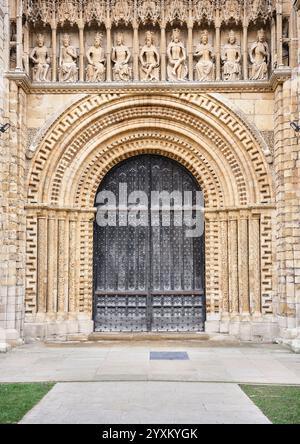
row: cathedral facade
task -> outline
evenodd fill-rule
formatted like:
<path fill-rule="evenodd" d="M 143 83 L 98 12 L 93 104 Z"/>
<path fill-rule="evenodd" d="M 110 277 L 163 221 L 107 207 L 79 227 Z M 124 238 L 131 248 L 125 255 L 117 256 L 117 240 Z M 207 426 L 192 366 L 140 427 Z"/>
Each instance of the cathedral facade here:
<path fill-rule="evenodd" d="M 300 1 L 294 0 L 0 0 L 0 197 L 0 350 L 25 341 L 85 339 L 91 335 L 162 334 L 196 337 L 200 334 L 234 336 L 244 341 L 278 341 L 300 349 L 300 61 Z M 97 224 L 98 192 L 105 190 L 121 199 L 120 185 L 125 184 L 130 192 L 140 192 L 149 197 L 152 191 L 175 193 L 193 191 L 202 192 L 204 225 L 199 237 L 187 238 L 177 222 L 181 210 L 172 210 L 170 225 L 161 222 L 159 209 L 143 208 L 151 225 L 141 222 L 130 227 L 123 223 L 122 209 L 118 213 L 118 227 L 105 227 Z M 158 223 L 151 227 L 156 210 Z"/>

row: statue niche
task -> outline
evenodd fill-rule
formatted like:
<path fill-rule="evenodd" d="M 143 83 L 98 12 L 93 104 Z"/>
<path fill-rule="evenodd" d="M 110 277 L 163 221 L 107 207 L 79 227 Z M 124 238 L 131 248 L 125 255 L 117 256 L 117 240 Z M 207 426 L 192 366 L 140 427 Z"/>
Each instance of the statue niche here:
<path fill-rule="evenodd" d="M 63 45 L 61 49 L 59 61 L 59 82 L 77 82 L 78 78 L 77 57 L 77 52 L 74 47 L 70 45 L 70 37 L 68 34 L 64 34 L 63 39 Z"/>
<path fill-rule="evenodd" d="M 185 47 L 181 40 L 180 34 L 180 30 L 177 28 L 172 31 L 172 39 L 168 46 L 167 50 L 168 62 L 167 70 L 168 76 L 168 80 L 173 81 L 185 81 L 188 73 L 188 69 L 186 63 L 187 56 Z"/>
<path fill-rule="evenodd" d="M 257 34 L 257 41 L 252 44 L 250 51 L 250 59 L 252 66 L 251 80 L 266 80 L 268 77 L 268 68 L 270 57 L 269 47 L 267 42 L 265 38 L 265 33 L 264 29 L 260 29 Z"/>
<path fill-rule="evenodd" d="M 207 30 L 203 30 L 201 37 L 200 42 L 197 47 L 194 57 L 199 59 L 196 65 L 196 72 L 198 81 L 210 81 L 214 79 L 214 62 L 215 56 L 213 48 L 209 43 L 208 39 L 209 35 Z"/>
<path fill-rule="evenodd" d="M 105 81 L 105 61 L 106 63 L 104 51 L 102 47 L 102 43 L 103 35 L 102 33 L 96 33 L 94 41 L 94 45 L 89 48 L 88 49 L 86 54 L 88 63 L 86 70 L 86 78 L 87 82 L 101 82 Z"/>
<path fill-rule="evenodd" d="M 47 76 L 49 71 L 50 65 L 50 60 L 49 49 L 45 46 L 44 41 L 44 36 L 41 34 L 37 34 L 37 46 L 31 51 L 30 56 L 30 60 L 34 63 L 33 72 L 33 81 L 40 82 L 48 82 Z"/>
<path fill-rule="evenodd" d="M 131 80 L 132 74 L 132 70 L 129 66 L 129 62 L 131 55 L 129 48 L 124 44 L 124 37 L 123 33 L 119 32 L 116 37 L 116 44 L 112 50 L 112 60 L 114 64 L 113 71 L 113 81 L 122 81 L 127 82 Z"/>
<path fill-rule="evenodd" d="M 140 68 L 141 74 L 141 81 L 159 81 L 159 76 L 160 56 L 158 51 L 154 43 L 154 37 L 152 31 L 147 31 L 145 37 L 145 44 L 141 49 L 139 58 L 140 62 L 141 70 Z"/>
<path fill-rule="evenodd" d="M 235 32 L 231 30 L 228 37 L 228 44 L 224 45 L 222 56 L 222 60 L 224 64 L 223 71 L 223 76 L 224 80 L 229 81 L 235 81 L 240 80 L 241 74 L 241 51 L 239 46 L 237 43 Z"/>

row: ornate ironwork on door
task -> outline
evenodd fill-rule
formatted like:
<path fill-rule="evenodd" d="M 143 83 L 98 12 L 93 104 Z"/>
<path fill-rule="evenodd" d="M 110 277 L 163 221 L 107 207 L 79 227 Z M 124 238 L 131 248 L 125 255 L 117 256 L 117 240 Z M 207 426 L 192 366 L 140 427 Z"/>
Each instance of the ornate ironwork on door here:
<path fill-rule="evenodd" d="M 94 236 L 94 311 L 95 331 L 203 331 L 205 318 L 204 274 L 204 237 L 188 237 L 182 224 L 176 223 L 176 217 L 182 217 L 181 210 L 171 205 L 169 224 L 164 221 L 161 209 L 151 207 L 151 192 L 199 191 L 198 185 L 186 169 L 173 160 L 155 155 L 141 155 L 129 159 L 116 166 L 103 180 L 98 191 L 105 191 L 115 196 L 119 204 L 115 226 L 100 224 L 95 221 Z M 148 196 L 147 208 L 139 212 L 139 217 L 144 221 L 139 224 L 126 225 L 124 221 L 128 216 L 126 204 L 122 209 L 120 203 L 124 197 L 120 195 L 126 189 L 127 195 L 137 190 L 142 191 Z M 120 192 L 120 183 L 124 188 Z"/>

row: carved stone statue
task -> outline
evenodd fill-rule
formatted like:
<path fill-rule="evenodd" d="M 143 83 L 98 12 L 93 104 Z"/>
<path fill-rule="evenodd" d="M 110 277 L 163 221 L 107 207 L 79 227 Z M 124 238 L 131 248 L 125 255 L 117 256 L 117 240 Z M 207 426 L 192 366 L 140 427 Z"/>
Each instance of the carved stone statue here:
<path fill-rule="evenodd" d="M 64 34 L 63 39 L 63 45 L 61 49 L 59 61 L 59 82 L 76 82 L 78 79 L 77 56 L 77 52 L 75 48 L 70 45 L 70 37 L 68 34 Z"/>
<path fill-rule="evenodd" d="M 102 33 L 96 33 L 94 41 L 94 45 L 90 47 L 87 51 L 87 57 L 88 65 L 86 69 L 86 80 L 89 82 L 103 82 L 105 79 L 105 57 L 104 52 L 102 46 L 102 40 L 103 36 Z"/>
<path fill-rule="evenodd" d="M 215 59 L 214 51 L 208 40 L 208 31 L 204 30 L 202 33 L 200 43 L 197 47 L 194 56 L 199 59 L 196 65 L 197 80 L 202 81 L 206 81 L 213 80 L 214 76 L 214 57 Z"/>
<path fill-rule="evenodd" d="M 129 48 L 124 44 L 124 34 L 119 32 L 116 37 L 116 46 L 112 50 L 112 60 L 114 64 L 113 73 L 113 79 L 116 81 L 123 81 L 128 82 L 131 78 L 132 71 L 128 64 L 130 59 L 131 55 Z"/>
<path fill-rule="evenodd" d="M 231 30 L 228 37 L 228 44 L 225 45 L 223 49 L 222 60 L 224 64 L 223 73 L 224 80 L 231 81 L 235 81 L 240 80 L 241 72 L 241 51 L 239 46 L 237 43 L 235 32 Z"/>
<path fill-rule="evenodd" d="M 257 41 L 251 46 L 250 53 L 250 60 L 252 64 L 252 69 L 251 80 L 264 80 L 268 78 L 268 68 L 270 57 L 269 47 L 266 41 L 265 36 L 265 31 L 262 29 L 257 32 Z"/>
<path fill-rule="evenodd" d="M 45 82 L 48 80 L 47 77 L 49 71 L 50 65 L 50 60 L 49 49 L 45 46 L 44 41 L 44 36 L 41 34 L 37 34 L 37 46 L 31 51 L 30 56 L 30 60 L 34 63 L 33 74 L 33 80 L 37 82 Z"/>
<path fill-rule="evenodd" d="M 167 68 L 168 78 L 171 81 L 185 81 L 188 71 L 186 63 L 187 56 L 185 47 L 180 38 L 180 30 L 177 28 L 172 31 L 172 39 L 167 48 L 168 64 Z"/>
<path fill-rule="evenodd" d="M 145 44 L 141 50 L 139 58 L 141 66 L 141 80 L 146 81 L 159 81 L 159 74 L 160 56 L 158 51 L 154 44 L 154 39 L 152 31 L 147 31 L 145 37 Z"/>

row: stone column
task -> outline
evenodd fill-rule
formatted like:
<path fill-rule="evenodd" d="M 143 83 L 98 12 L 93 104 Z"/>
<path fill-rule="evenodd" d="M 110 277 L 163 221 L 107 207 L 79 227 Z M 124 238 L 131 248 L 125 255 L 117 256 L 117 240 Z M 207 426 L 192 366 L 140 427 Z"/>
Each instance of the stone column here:
<path fill-rule="evenodd" d="M 51 22 L 52 42 L 52 58 L 51 63 L 52 81 L 55 82 L 56 82 L 57 78 L 57 27 L 55 17 Z"/>
<path fill-rule="evenodd" d="M 261 316 L 261 271 L 260 248 L 260 218 L 258 214 L 252 214 L 249 220 L 249 284 L 251 304 L 251 313 L 257 317 Z"/>
<path fill-rule="evenodd" d="M 271 67 L 273 72 L 273 68 L 274 70 L 277 55 L 276 40 L 276 22 L 274 18 L 272 18 L 271 27 Z"/>
<path fill-rule="evenodd" d="M 230 306 L 230 312 L 232 317 L 238 316 L 239 312 L 239 297 L 238 274 L 238 231 L 237 218 L 235 213 L 229 213 L 229 284 Z"/>
<path fill-rule="evenodd" d="M 248 22 L 246 18 L 244 19 L 243 28 L 243 76 L 244 80 L 248 80 Z"/>
<path fill-rule="evenodd" d="M 139 45 L 138 28 L 138 24 L 137 20 L 134 20 L 133 23 L 133 80 L 138 82 L 139 78 Z"/>
<path fill-rule="evenodd" d="M 193 73 L 194 69 L 193 56 L 193 21 L 191 16 L 188 23 L 188 43 L 187 47 L 188 51 L 188 60 L 189 80 L 192 81 L 193 81 Z"/>
<path fill-rule="evenodd" d="M 283 48 L 282 41 L 283 35 L 282 37 L 283 28 L 282 7 L 282 0 L 277 0 L 276 7 L 276 21 L 277 41 L 277 60 L 278 68 L 283 67 Z"/>
<path fill-rule="evenodd" d="M 248 317 L 250 313 L 249 286 L 249 281 L 248 274 L 249 270 L 248 257 L 248 217 L 247 213 L 243 212 L 240 215 L 238 223 L 238 246 L 239 244 L 238 251 L 239 273 L 239 300 L 240 312 L 244 317 Z"/>
<path fill-rule="evenodd" d="M 73 213 L 70 215 L 69 226 L 69 300 L 68 302 L 69 308 L 68 312 L 75 313 L 77 309 L 77 299 L 78 295 L 77 288 L 77 270 L 79 270 L 79 265 L 77 255 L 78 246 L 77 225 L 77 221 L 78 217 L 77 213 Z"/>
<path fill-rule="evenodd" d="M 220 215 L 220 259 L 221 281 L 222 307 L 222 317 L 228 317 L 230 308 L 229 305 L 229 284 L 228 277 L 229 279 L 228 266 L 228 220 L 227 213 L 223 212 Z"/>
<path fill-rule="evenodd" d="M 47 301 L 47 313 L 53 313 L 57 311 L 57 277 L 58 271 L 57 262 L 58 258 L 57 245 L 58 241 L 57 236 L 57 219 L 55 211 L 49 213 L 48 220 L 48 288 L 47 292 L 48 296 Z"/>
<path fill-rule="evenodd" d="M 81 18 L 78 23 L 79 35 L 79 81 L 83 82 L 84 80 L 84 24 L 82 18 Z"/>
<path fill-rule="evenodd" d="M 66 212 L 62 212 L 59 216 L 58 223 L 58 301 L 57 305 L 59 314 L 67 311 L 67 296 L 66 289 L 68 281 L 67 266 L 66 266 L 68 259 L 68 248 L 65 247 L 68 242 L 67 217 Z"/>
<path fill-rule="evenodd" d="M 41 214 L 38 214 L 37 223 L 38 223 L 37 234 L 37 310 L 38 314 L 46 313 L 47 301 L 47 245 L 48 247 L 47 239 L 48 241 L 47 232 L 47 217 L 46 213 L 42 212 Z"/>
<path fill-rule="evenodd" d="M 162 21 L 161 24 L 161 40 L 160 44 L 161 62 L 161 79 L 162 81 L 166 81 L 166 46 L 167 48 L 166 39 L 166 25 L 164 21 Z"/>
<path fill-rule="evenodd" d="M 19 70 L 23 70 L 23 32 L 22 19 L 23 1 L 21 0 L 17 0 L 16 5 L 16 30 L 17 34 L 16 51 L 16 69 Z"/>
<path fill-rule="evenodd" d="M 112 69 L 111 64 L 112 44 L 111 25 L 111 23 L 109 19 L 108 19 L 106 23 L 106 34 L 107 38 L 106 57 L 106 79 L 109 83 L 112 79 Z"/>
<path fill-rule="evenodd" d="M 216 80 L 219 81 L 221 80 L 221 28 L 220 13 L 219 9 L 216 10 L 215 29 L 215 44 L 216 64 Z"/>

